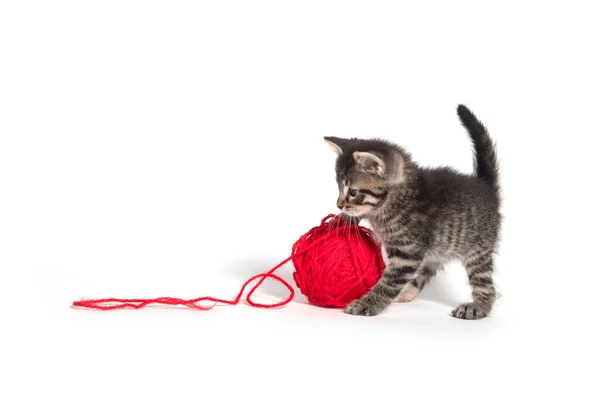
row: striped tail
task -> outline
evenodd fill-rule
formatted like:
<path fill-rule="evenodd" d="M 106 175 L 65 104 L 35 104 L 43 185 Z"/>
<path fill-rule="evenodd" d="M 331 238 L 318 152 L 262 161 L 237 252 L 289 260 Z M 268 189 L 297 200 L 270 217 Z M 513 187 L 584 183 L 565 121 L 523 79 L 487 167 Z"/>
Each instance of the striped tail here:
<path fill-rule="evenodd" d="M 494 143 L 490 137 L 486 128 L 468 108 L 462 104 L 457 107 L 457 113 L 463 125 L 467 130 L 470 136 L 474 149 L 474 166 L 475 174 L 491 186 L 497 191 L 500 189 L 499 178 L 499 168 L 497 156 Z"/>

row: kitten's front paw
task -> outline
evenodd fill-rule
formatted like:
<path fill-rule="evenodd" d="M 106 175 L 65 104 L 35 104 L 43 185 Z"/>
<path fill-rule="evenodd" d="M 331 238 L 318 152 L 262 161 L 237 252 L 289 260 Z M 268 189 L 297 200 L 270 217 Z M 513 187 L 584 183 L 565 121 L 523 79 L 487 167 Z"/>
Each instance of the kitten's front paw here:
<path fill-rule="evenodd" d="M 348 304 L 345 309 L 345 312 L 352 315 L 365 316 L 375 316 L 382 311 L 377 308 L 373 307 L 366 304 L 361 300 L 357 299 Z"/>
<path fill-rule="evenodd" d="M 483 318 L 487 316 L 490 310 L 484 307 L 472 302 L 458 306 L 451 314 L 453 317 L 461 319 L 474 320 Z"/>

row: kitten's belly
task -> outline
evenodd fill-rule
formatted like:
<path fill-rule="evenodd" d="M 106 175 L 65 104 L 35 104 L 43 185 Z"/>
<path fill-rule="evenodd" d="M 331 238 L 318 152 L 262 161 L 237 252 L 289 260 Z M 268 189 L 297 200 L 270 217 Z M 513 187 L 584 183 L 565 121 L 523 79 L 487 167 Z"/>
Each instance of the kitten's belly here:
<path fill-rule="evenodd" d="M 429 263 L 444 263 L 455 260 L 460 260 L 466 256 L 470 251 L 469 247 L 459 243 L 450 243 L 446 240 L 434 239 L 433 242 L 430 246 L 420 246 L 425 248 L 423 252 L 424 256 L 424 262 Z M 394 239 L 388 235 L 381 235 L 375 227 L 373 234 L 374 239 L 385 249 L 398 247 L 393 242 Z M 414 242 L 418 245 L 423 242 L 416 240 Z"/>
<path fill-rule="evenodd" d="M 446 262 L 456 260 L 461 260 L 468 252 L 464 250 L 470 250 L 462 243 L 449 243 L 446 241 L 435 241 L 430 248 L 426 253 L 426 259 L 434 261 Z"/>
<path fill-rule="evenodd" d="M 456 252 L 446 250 L 442 249 L 430 249 L 425 255 L 424 261 L 430 263 L 446 263 L 450 261 L 459 260 L 464 256 Z"/>

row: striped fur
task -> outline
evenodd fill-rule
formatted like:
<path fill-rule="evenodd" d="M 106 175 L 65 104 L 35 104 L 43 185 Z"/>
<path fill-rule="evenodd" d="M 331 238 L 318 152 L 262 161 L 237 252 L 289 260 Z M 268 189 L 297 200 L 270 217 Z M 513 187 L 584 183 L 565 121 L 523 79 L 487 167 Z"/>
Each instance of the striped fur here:
<path fill-rule="evenodd" d="M 403 148 L 390 142 L 378 139 L 346 139 L 330 137 L 324 139 L 337 150 L 336 173 L 339 190 L 338 206 L 344 217 L 355 222 L 366 219 L 371 223 L 376 236 L 382 243 L 388 259 L 388 265 L 378 283 L 367 294 L 347 305 L 346 312 L 355 315 L 376 316 L 394 301 L 411 301 L 449 260 L 460 260 L 465 266 L 472 291 L 472 302 L 461 305 L 452 312 L 452 316 L 464 319 L 478 319 L 488 316 L 493 307 L 496 295 L 493 279 L 493 258 L 501 226 L 500 195 L 497 158 L 494 145 L 485 127 L 465 106 L 460 105 L 457 110 L 458 116 L 470 135 L 474 149 L 474 175 L 465 175 L 447 167 L 431 169 L 418 166 Z"/>

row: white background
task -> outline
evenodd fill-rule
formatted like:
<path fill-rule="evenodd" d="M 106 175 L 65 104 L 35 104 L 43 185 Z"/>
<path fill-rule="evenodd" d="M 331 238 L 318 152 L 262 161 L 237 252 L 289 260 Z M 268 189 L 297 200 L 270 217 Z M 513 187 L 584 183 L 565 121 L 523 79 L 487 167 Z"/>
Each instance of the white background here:
<path fill-rule="evenodd" d="M 423 2 L 414 7 L 399 2 L 131 1 L 5 1 L 0 4 L 0 371 L 0 404 L 119 404 L 332 403 L 502 403 L 555 400 L 581 404 L 597 402 L 598 343 L 597 283 L 597 142 L 600 126 L 598 39 L 600 34 L 594 2 Z M 220 306 L 208 311 L 154 308 L 104 313 L 71 309 L 70 303 L 78 298 L 175 296 L 189 299 L 203 294 L 232 299 L 245 279 L 286 259 L 295 240 L 335 208 L 334 155 L 324 143 L 322 136 L 384 137 L 402 144 L 424 165 L 450 165 L 471 172 L 471 148 L 454 112 L 457 103 L 466 103 L 487 126 L 497 143 L 502 165 L 505 222 L 497 269 L 498 286 L 502 295 L 491 318 L 473 322 L 452 319 L 450 311 L 470 296 L 463 268 L 450 265 L 412 304 L 395 304 L 379 317 L 363 318 L 308 305 L 299 292 L 293 302 L 278 310 Z M 269 281 L 255 298 L 268 303 L 285 298 L 285 288 Z M 291 264 L 278 273 L 291 282 Z"/>

